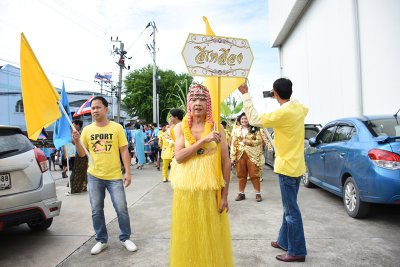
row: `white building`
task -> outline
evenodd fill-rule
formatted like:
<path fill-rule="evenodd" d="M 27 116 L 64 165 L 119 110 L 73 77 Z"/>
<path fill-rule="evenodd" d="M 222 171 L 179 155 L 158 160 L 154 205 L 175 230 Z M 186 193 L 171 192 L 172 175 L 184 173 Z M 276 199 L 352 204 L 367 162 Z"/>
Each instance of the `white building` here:
<path fill-rule="evenodd" d="M 269 0 L 270 37 L 273 47 L 279 48 L 281 76 L 290 78 L 293 83 L 294 97 L 310 107 L 310 112 L 306 122 L 316 122 L 324 124 L 333 119 L 352 116 L 380 114 L 395 114 L 400 107 L 400 77 L 398 77 L 400 68 L 400 0 Z"/>

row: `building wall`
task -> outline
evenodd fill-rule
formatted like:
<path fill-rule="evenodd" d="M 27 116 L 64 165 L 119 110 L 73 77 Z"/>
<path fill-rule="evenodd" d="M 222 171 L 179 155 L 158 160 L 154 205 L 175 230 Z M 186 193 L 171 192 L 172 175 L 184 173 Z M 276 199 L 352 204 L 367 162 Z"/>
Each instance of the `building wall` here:
<path fill-rule="evenodd" d="M 24 113 L 20 112 L 16 112 L 15 108 L 17 101 L 21 100 L 22 98 L 20 86 L 20 76 L 19 69 L 9 65 L 5 65 L 0 71 L 0 105 L 1 109 L 0 116 L 0 124 L 5 125 L 14 125 L 19 127 L 24 130 L 26 130 Z"/>
<path fill-rule="evenodd" d="M 362 69 L 363 89 L 364 113 L 367 114 L 379 113 L 384 114 L 394 114 L 400 107 L 400 85 L 399 81 L 400 59 L 400 1 L 396 0 L 359 0 L 360 40 Z"/>
<path fill-rule="evenodd" d="M 362 114 L 394 114 L 400 106 L 400 90 L 396 86 L 395 73 L 399 67 L 400 50 L 395 48 L 395 44 L 400 40 L 400 32 L 398 28 L 400 16 L 400 1 L 392 0 L 364 0 L 360 1 L 338 0 L 315 0 L 310 3 L 301 17 L 280 47 L 281 65 L 281 76 L 290 78 L 294 85 L 294 96 L 310 107 L 310 112 L 306 122 L 323 123 L 341 117 L 356 116 Z M 357 38 L 359 28 L 360 44 Z M 275 5 L 279 5 L 279 1 L 273 1 Z M 358 15 L 360 23 L 355 23 Z M 358 1 L 358 13 L 355 6 Z M 286 5 L 283 0 L 282 6 Z M 275 11 L 270 9 L 271 14 Z"/>

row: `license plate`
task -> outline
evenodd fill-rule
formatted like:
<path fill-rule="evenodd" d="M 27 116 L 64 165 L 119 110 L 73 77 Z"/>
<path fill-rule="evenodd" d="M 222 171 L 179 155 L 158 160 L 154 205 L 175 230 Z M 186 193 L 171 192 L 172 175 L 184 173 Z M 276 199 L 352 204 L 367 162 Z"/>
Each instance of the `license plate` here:
<path fill-rule="evenodd" d="M 11 187 L 11 178 L 9 173 L 0 173 L 0 190 L 5 189 L 10 189 Z"/>

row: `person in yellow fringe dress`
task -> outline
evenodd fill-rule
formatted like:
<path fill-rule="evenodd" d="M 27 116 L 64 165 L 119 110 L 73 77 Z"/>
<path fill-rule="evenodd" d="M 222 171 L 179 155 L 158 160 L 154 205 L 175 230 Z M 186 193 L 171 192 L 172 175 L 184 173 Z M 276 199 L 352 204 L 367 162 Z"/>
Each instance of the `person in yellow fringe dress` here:
<path fill-rule="evenodd" d="M 233 266 L 233 260 L 227 198 L 230 174 L 230 161 L 228 153 L 228 148 L 224 131 L 219 132 L 213 131 L 214 123 L 212 118 L 211 101 L 208 89 L 200 84 L 193 84 L 189 89 L 187 100 L 187 113 L 182 122 L 176 125 L 174 129 L 176 138 L 175 145 L 175 157 L 172 164 L 170 176 L 172 186 L 174 191 L 173 196 L 170 253 L 170 267 L 186 266 L 195 267 L 218 267 Z M 221 148 L 221 160 L 222 166 L 216 166 L 217 158 L 217 142 Z"/>
<path fill-rule="evenodd" d="M 160 141 L 160 145 L 162 149 L 161 156 L 163 162 L 162 169 L 162 176 L 163 182 L 168 182 L 168 169 L 174 153 L 174 142 L 171 137 L 170 128 L 169 130 L 169 125 L 163 125 L 162 130 L 162 135 Z"/>

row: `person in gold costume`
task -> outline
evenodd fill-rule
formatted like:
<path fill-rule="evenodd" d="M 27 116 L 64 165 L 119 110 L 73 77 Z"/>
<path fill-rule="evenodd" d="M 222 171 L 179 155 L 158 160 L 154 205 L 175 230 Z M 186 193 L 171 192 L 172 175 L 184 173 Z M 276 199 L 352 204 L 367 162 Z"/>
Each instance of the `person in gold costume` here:
<path fill-rule="evenodd" d="M 261 203 L 262 199 L 260 189 L 260 181 L 262 166 L 262 143 L 263 139 L 259 128 L 249 125 L 245 112 L 238 117 L 241 126 L 234 129 L 232 136 L 232 142 L 230 155 L 232 164 L 236 167 L 236 172 L 239 182 L 239 192 L 235 199 L 236 201 L 240 201 L 246 199 L 244 191 L 247 183 L 247 177 L 249 177 L 253 185 L 256 195 L 256 201 Z"/>
<path fill-rule="evenodd" d="M 208 89 L 200 84 L 193 84 L 189 89 L 187 100 L 187 113 L 182 122 L 176 125 L 174 129 L 175 135 L 175 157 L 172 163 L 170 177 L 173 190 L 173 196 L 170 253 L 170 267 L 189 266 L 216 266 L 220 267 L 233 266 L 233 260 L 231 238 L 228 211 L 228 192 L 230 173 L 230 162 L 226 137 L 223 130 L 220 132 L 213 130 L 215 126 L 212 118 L 211 101 Z M 218 145 L 221 150 L 221 165 L 218 166 L 217 153 Z"/>

